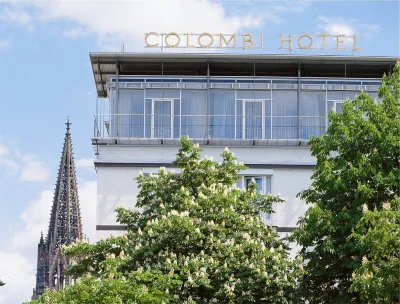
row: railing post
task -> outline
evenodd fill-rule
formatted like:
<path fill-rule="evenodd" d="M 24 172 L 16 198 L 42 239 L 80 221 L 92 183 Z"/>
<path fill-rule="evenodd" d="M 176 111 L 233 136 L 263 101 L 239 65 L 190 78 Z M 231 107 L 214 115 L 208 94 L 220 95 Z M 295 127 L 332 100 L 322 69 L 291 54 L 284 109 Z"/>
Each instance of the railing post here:
<path fill-rule="evenodd" d="M 207 62 L 207 102 L 206 113 L 207 115 L 206 120 L 207 126 L 206 130 L 207 134 L 207 139 L 211 138 L 210 137 L 210 69 L 209 62 Z"/>
<path fill-rule="evenodd" d="M 96 127 L 97 123 L 96 125 L 97 116 L 95 115 L 94 115 L 94 120 L 93 133 L 93 137 L 96 138 Z"/>
<path fill-rule="evenodd" d="M 116 137 L 120 136 L 119 135 L 119 125 L 120 121 L 119 116 L 119 64 L 117 60 L 116 62 L 116 116 L 117 114 L 116 121 Z"/>
<path fill-rule="evenodd" d="M 298 138 L 296 139 L 301 139 L 301 129 L 300 112 L 300 95 L 301 77 L 301 64 L 299 61 L 298 70 L 298 79 L 297 84 L 298 82 L 297 97 L 297 106 L 298 124 Z"/>
<path fill-rule="evenodd" d="M 302 122 L 302 118 L 303 117 L 299 116 L 299 138 L 297 139 L 302 139 L 304 134 L 303 135 Z"/>

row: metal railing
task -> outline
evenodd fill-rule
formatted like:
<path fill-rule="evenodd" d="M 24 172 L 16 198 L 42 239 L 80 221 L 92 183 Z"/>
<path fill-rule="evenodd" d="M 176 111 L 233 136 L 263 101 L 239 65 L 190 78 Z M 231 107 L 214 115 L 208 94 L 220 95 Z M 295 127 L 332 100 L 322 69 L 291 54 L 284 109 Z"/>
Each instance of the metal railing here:
<path fill-rule="evenodd" d="M 151 114 L 147 115 L 141 114 L 118 114 L 112 115 L 109 114 L 105 115 L 95 115 L 94 120 L 94 139 L 121 138 L 172 139 L 181 137 L 187 134 L 190 138 L 237 139 L 285 139 L 296 140 L 301 139 L 308 140 L 312 136 L 318 137 L 325 133 L 327 126 L 327 118 L 324 116 L 267 116 L 219 115 L 181 115 Z"/>

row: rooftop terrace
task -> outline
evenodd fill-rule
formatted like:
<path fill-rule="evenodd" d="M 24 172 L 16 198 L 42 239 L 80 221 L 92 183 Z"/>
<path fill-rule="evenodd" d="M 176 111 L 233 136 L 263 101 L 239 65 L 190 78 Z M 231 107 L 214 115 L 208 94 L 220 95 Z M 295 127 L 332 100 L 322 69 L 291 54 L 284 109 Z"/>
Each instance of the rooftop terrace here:
<path fill-rule="evenodd" d="M 389 73 L 400 58 L 392 57 L 341 56 L 321 55 L 279 55 L 227 54 L 188 54 L 166 53 L 89 53 L 98 97 L 107 97 L 107 84 L 110 76 L 147 76 L 154 75 L 177 76 L 220 76 L 277 77 L 313 77 L 346 78 L 381 78 L 384 73 Z"/>

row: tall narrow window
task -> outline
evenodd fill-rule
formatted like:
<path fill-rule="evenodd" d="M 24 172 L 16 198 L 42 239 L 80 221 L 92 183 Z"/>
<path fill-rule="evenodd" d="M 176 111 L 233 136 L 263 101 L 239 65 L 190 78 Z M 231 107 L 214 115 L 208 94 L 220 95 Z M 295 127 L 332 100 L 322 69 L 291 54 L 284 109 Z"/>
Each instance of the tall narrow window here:
<path fill-rule="evenodd" d="M 319 137 L 325 132 L 326 128 L 326 91 L 302 91 L 300 95 L 300 116 L 299 120 L 300 130 L 300 135 L 302 139 L 308 140 L 312 136 Z"/>
<path fill-rule="evenodd" d="M 247 189 L 253 178 L 257 184 L 257 188 L 259 192 L 266 194 L 271 192 L 271 177 L 269 176 L 245 176 L 244 179 L 244 187 Z M 260 216 L 264 223 L 267 223 L 271 221 L 271 214 L 269 211 L 268 213 L 260 212 Z"/>
<path fill-rule="evenodd" d="M 333 108 L 336 112 L 341 113 L 342 111 L 342 103 L 348 99 L 353 100 L 355 99 L 357 94 L 359 94 L 359 92 L 353 91 L 329 91 L 327 92 L 328 102 L 328 113 Z"/>
<path fill-rule="evenodd" d="M 335 111 L 338 113 L 342 113 L 342 103 L 344 102 L 335 102 Z"/>
<path fill-rule="evenodd" d="M 263 101 L 255 101 L 245 100 L 244 103 L 244 121 L 243 126 L 244 124 L 244 133 L 246 139 L 263 139 Z"/>
<path fill-rule="evenodd" d="M 153 136 L 151 137 L 158 138 L 171 138 L 173 133 L 172 132 L 172 107 L 173 103 L 172 100 L 153 100 L 153 107 L 154 111 L 153 120 Z"/>
<path fill-rule="evenodd" d="M 235 93 L 232 89 L 231 91 L 225 90 L 210 90 L 210 134 L 212 138 L 224 138 L 233 139 L 235 136 Z"/>
<path fill-rule="evenodd" d="M 293 90 L 276 90 L 273 92 L 272 105 L 272 139 L 298 139 L 298 123 L 297 100 L 297 92 Z"/>
<path fill-rule="evenodd" d="M 119 89 L 119 100 L 115 99 L 117 95 L 114 89 L 110 92 L 111 108 L 111 132 L 112 136 L 115 136 L 131 138 L 140 138 L 144 136 L 144 119 L 143 115 L 144 109 L 144 90 L 131 90 Z"/>
<path fill-rule="evenodd" d="M 191 138 L 206 138 L 208 134 L 207 129 L 207 91 L 203 90 L 182 90 L 181 101 L 181 132 L 182 136 L 187 135 Z"/>
<path fill-rule="evenodd" d="M 252 181 L 252 179 L 254 179 L 257 185 L 257 189 L 258 191 L 263 193 L 264 192 L 263 185 L 263 178 L 261 177 L 245 177 L 245 181 L 246 189 L 248 188 Z"/>

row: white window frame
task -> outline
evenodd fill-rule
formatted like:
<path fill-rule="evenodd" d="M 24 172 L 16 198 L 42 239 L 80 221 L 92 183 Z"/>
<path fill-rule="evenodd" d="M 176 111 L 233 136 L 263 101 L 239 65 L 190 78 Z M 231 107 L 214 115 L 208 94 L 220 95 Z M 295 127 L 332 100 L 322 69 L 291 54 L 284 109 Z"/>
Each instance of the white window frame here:
<path fill-rule="evenodd" d="M 332 107 L 330 109 L 326 109 L 328 110 L 327 114 L 328 113 L 333 109 L 335 110 L 336 113 L 337 111 L 337 105 L 339 104 L 343 104 L 345 100 L 327 100 L 326 102 L 327 106 L 329 102 L 333 103 Z M 327 119 L 328 121 L 328 118 Z"/>
<path fill-rule="evenodd" d="M 339 101 L 337 100 L 330 100 L 330 102 L 333 102 L 333 107 L 335 111 L 335 112 L 340 113 L 337 110 L 337 105 L 339 104 L 343 105 L 343 104 L 346 100 Z M 364 112 L 363 114 L 363 118 L 366 119 L 368 118 Z"/>
<path fill-rule="evenodd" d="M 265 129 L 265 121 L 264 117 L 265 109 L 265 103 L 266 99 L 239 99 L 236 101 L 242 101 L 242 139 L 247 139 L 246 136 L 246 111 L 245 113 L 246 106 L 246 102 L 261 102 L 262 107 L 261 118 L 262 122 L 261 129 L 262 127 L 261 134 L 261 138 L 255 138 L 258 139 L 264 139 L 265 137 L 265 133 L 264 135 Z M 251 139 L 256 139 L 254 138 L 248 138 Z M 236 122 L 235 120 L 235 124 L 236 126 Z M 236 110 L 236 105 L 235 108 Z"/>
<path fill-rule="evenodd" d="M 244 189 L 246 189 L 248 180 L 255 179 L 261 179 L 261 189 L 257 188 L 257 191 L 264 193 L 262 194 L 267 194 L 265 193 L 266 185 L 266 176 L 255 176 L 252 175 L 248 176 L 243 176 L 243 181 Z"/>
<path fill-rule="evenodd" d="M 174 102 L 175 98 L 152 98 L 151 121 L 151 138 L 155 138 L 154 135 L 155 127 L 154 122 L 155 124 L 155 116 L 154 112 L 155 108 L 155 102 L 170 102 L 170 109 L 171 111 L 170 118 L 171 128 L 170 126 L 171 137 L 168 138 L 173 138 L 174 132 L 174 120 L 173 122 L 174 114 Z"/>
<path fill-rule="evenodd" d="M 144 175 L 149 174 L 158 174 L 160 169 L 159 167 L 143 167 L 145 168 L 141 168 L 142 172 Z M 173 172 L 174 170 L 176 175 L 180 175 L 181 173 L 181 169 L 179 168 L 169 167 L 165 169 L 167 170 L 165 171 L 169 172 L 173 170 Z"/>
<path fill-rule="evenodd" d="M 344 101 L 334 101 L 334 108 L 335 112 L 339 112 L 337 110 L 337 105 L 340 105 L 338 104 L 343 105 Z"/>
<path fill-rule="evenodd" d="M 263 194 L 267 194 L 272 192 L 272 174 L 252 174 L 251 170 L 249 173 L 241 176 L 241 179 L 242 189 L 246 190 L 246 181 L 247 179 L 256 178 L 262 178 L 262 187 L 261 191 Z M 269 224 L 273 222 L 273 213 L 266 213 L 265 216 L 266 222 L 267 220 L 266 224 Z M 266 193 L 267 181 L 267 179 L 270 179 L 271 187 L 270 192 Z M 274 204 L 272 204 L 272 208 L 274 209 Z M 261 189 L 256 189 L 259 190 Z"/>

